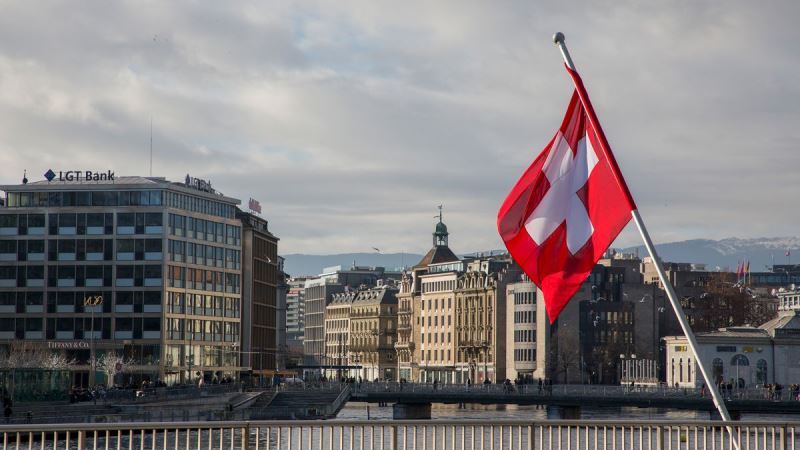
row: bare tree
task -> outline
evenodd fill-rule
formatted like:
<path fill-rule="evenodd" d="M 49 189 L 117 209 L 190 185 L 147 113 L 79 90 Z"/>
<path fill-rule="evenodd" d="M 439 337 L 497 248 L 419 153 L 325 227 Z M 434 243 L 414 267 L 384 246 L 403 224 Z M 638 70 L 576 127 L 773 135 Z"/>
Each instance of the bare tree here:
<path fill-rule="evenodd" d="M 115 352 L 111 351 L 101 355 L 96 361 L 96 369 L 104 373 L 106 376 L 108 384 L 111 385 L 115 374 L 126 372 L 133 364 L 133 360 L 130 358 L 125 358 L 119 355 Z"/>
<path fill-rule="evenodd" d="M 721 274 L 711 278 L 701 294 L 683 298 L 682 302 L 686 309 L 694 331 L 712 331 L 724 327 L 749 325 L 757 326 L 773 318 L 775 313 L 764 306 L 747 287 L 733 282 Z"/>
<path fill-rule="evenodd" d="M 76 364 L 75 358 L 68 358 L 61 352 L 54 352 L 29 342 L 21 341 L 13 341 L 0 357 L 0 367 L 12 369 L 30 368 L 51 369 L 66 369 Z"/>

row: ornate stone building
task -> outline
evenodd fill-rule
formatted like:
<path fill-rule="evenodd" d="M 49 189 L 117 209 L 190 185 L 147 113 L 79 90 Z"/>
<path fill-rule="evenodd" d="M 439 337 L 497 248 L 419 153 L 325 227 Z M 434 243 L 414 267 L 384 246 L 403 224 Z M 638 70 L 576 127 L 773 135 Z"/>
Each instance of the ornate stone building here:
<path fill-rule="evenodd" d="M 395 345 L 397 364 L 398 381 L 403 380 L 410 381 L 415 380 L 416 369 L 414 355 L 416 345 L 413 338 L 414 308 L 414 293 L 412 289 L 413 279 L 411 273 L 405 272 L 402 276 L 400 283 L 400 289 L 397 295 L 398 305 L 398 324 L 397 328 L 398 336 L 398 340 Z"/>
<path fill-rule="evenodd" d="M 365 380 L 389 380 L 393 381 L 397 379 L 397 372 L 396 355 L 394 346 L 397 341 L 398 306 L 397 289 L 391 286 L 384 285 L 371 289 L 359 291 L 355 296 L 350 312 L 350 364 L 361 367 L 358 376 Z"/>
<path fill-rule="evenodd" d="M 327 367 L 325 373 L 328 378 L 340 378 L 345 375 L 352 376 L 347 372 L 348 358 L 350 347 L 350 322 L 352 305 L 357 295 L 355 290 L 341 293 L 334 294 L 330 303 L 326 308 L 325 317 L 325 359 Z"/>
<path fill-rule="evenodd" d="M 400 309 L 398 343 L 394 346 L 397 353 L 399 377 L 410 381 L 450 383 L 481 382 L 487 378 L 492 381 L 505 375 L 505 302 L 507 281 L 520 272 L 507 256 L 472 257 L 461 260 L 448 247 L 449 232 L 440 215 L 433 237 L 433 248 L 403 278 L 398 299 Z"/>

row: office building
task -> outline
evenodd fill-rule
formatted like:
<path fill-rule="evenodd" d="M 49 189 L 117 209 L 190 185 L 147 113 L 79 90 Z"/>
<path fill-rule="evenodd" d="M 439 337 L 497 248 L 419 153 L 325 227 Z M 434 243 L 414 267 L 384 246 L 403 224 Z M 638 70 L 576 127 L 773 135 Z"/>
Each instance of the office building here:
<path fill-rule="evenodd" d="M 242 324 L 241 365 L 252 370 L 255 377 L 266 376 L 278 369 L 278 286 L 280 282 L 278 248 L 278 239 L 268 230 L 268 221 L 251 213 L 239 211 L 237 215 L 242 224 L 242 276 L 243 280 L 242 297 Z"/>
<path fill-rule="evenodd" d="M 90 385 L 91 357 L 113 352 L 132 362 L 128 370 L 111 381 L 96 375 L 97 382 L 125 383 L 148 379 L 170 383 L 235 376 L 239 368 L 237 348 L 241 333 L 241 222 L 235 217 L 239 200 L 217 193 L 208 182 L 187 176 L 182 184 L 155 177 L 116 177 L 113 172 L 47 172 L 48 181 L 0 186 L 6 197 L 0 214 L 0 346 L 7 348 L 14 339 L 63 352 L 78 363 L 72 368 L 75 384 Z M 85 306 L 89 298 L 97 306 Z"/>
<path fill-rule="evenodd" d="M 537 287 L 522 273 L 518 281 L 508 284 L 506 294 L 507 307 L 506 312 L 506 377 L 512 380 L 533 381 L 533 377 L 536 366 L 536 310 L 537 304 L 536 297 Z"/>

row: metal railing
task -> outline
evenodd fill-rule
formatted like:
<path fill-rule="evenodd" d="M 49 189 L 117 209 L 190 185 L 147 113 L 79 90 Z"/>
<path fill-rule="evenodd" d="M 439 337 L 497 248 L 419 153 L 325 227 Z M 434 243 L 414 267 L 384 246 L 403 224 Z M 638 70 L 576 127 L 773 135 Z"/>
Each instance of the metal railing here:
<path fill-rule="evenodd" d="M 730 425 L 730 433 L 721 422 L 699 421 L 554 421 L 438 421 L 330 421 L 254 422 L 135 423 L 82 425 L 0 426 L 0 443 L 2 450 L 39 449 L 141 449 L 184 450 L 188 449 L 231 450 L 235 449 L 316 450 L 371 450 L 375 449 L 414 450 L 498 449 L 519 450 L 571 449 L 580 450 L 620 449 L 643 450 L 701 449 L 794 450 L 798 448 L 800 423 L 737 422 Z"/>
<path fill-rule="evenodd" d="M 353 384 L 353 394 L 382 393 L 386 392 L 440 394 L 499 395 L 605 397 L 694 398 L 710 398 L 709 393 L 699 388 L 693 388 L 641 385 L 632 386 L 626 385 L 544 385 L 540 387 L 536 384 L 513 385 L 493 384 L 475 384 L 471 385 L 461 384 L 407 383 L 387 382 L 365 382 Z M 799 401 L 797 394 L 787 387 L 778 392 L 762 388 L 746 388 L 720 391 L 726 400 L 764 400 Z"/>

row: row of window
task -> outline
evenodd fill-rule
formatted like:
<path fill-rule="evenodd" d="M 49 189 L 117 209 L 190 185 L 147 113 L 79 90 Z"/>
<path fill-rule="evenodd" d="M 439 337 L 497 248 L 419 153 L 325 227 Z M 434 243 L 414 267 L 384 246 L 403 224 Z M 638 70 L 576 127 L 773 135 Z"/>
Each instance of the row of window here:
<path fill-rule="evenodd" d="M 167 312 L 175 314 L 185 314 L 222 317 L 236 318 L 240 317 L 241 312 L 240 299 L 236 298 L 176 292 L 169 292 L 167 298 Z"/>
<path fill-rule="evenodd" d="M 172 318 L 166 318 L 166 338 L 172 340 L 224 341 L 229 342 L 238 342 L 238 338 L 240 329 L 240 324 L 236 322 L 194 319 Z"/>
<path fill-rule="evenodd" d="M 168 240 L 168 253 L 170 261 L 183 262 L 190 264 L 205 265 L 209 266 L 239 270 L 241 267 L 241 252 L 237 250 L 189 242 L 173 240 Z"/>
<path fill-rule="evenodd" d="M 536 303 L 536 292 L 514 292 L 514 305 L 530 305 Z"/>
<path fill-rule="evenodd" d="M 94 318 L 94 324 L 91 317 L 72 317 L 44 318 L 40 317 L 16 318 L 0 317 L 0 336 L 13 336 L 20 339 L 75 339 L 92 338 L 92 331 L 94 331 L 94 339 L 122 339 L 126 338 L 137 339 L 160 339 L 161 321 L 160 317 L 136 317 Z"/>
<path fill-rule="evenodd" d="M 535 330 L 514 330 L 514 342 L 518 343 L 535 342 Z"/>
<path fill-rule="evenodd" d="M 47 286 L 52 287 L 112 287 L 113 266 L 107 265 L 78 265 L 36 266 L 30 265 L 28 266 L 0 266 L 0 287 L 40 287 L 44 286 L 45 268 L 47 266 Z M 117 265 L 115 285 L 119 287 L 148 286 L 160 286 L 162 278 L 162 265 Z"/>
<path fill-rule="evenodd" d="M 425 344 L 426 340 L 426 334 L 427 334 L 427 340 L 428 344 L 436 344 L 440 342 L 440 336 L 441 338 L 441 343 L 445 343 L 445 335 L 446 337 L 446 342 L 449 343 L 451 342 L 451 332 L 446 333 L 442 332 L 441 333 L 421 333 L 421 344 Z"/>
<path fill-rule="evenodd" d="M 240 293 L 240 288 L 241 280 L 239 274 L 219 271 L 188 268 L 179 266 L 168 266 L 168 285 L 169 287 L 232 293 Z"/>
<path fill-rule="evenodd" d="M 241 246 L 241 227 L 203 219 L 174 214 L 169 214 L 168 222 L 170 235 L 185 237 L 192 239 L 203 240 L 211 242 L 225 243 L 229 245 Z"/>
<path fill-rule="evenodd" d="M 8 192 L 7 207 L 63 207 L 86 206 L 160 206 L 162 202 L 162 191 L 144 190 L 146 191 L 84 191 L 66 192 L 62 191 L 52 192 Z"/>
<path fill-rule="evenodd" d="M 209 345 L 205 346 L 197 345 L 168 345 L 165 349 L 164 361 L 166 366 L 171 367 L 234 367 L 239 365 L 238 361 L 240 354 L 236 349 L 227 345 L 221 346 Z"/>
<path fill-rule="evenodd" d="M 427 316 L 427 326 L 440 326 L 439 316 Z M 417 317 L 417 325 L 426 326 L 426 317 Z M 452 316 L 447 314 L 447 326 L 452 326 Z M 445 318 L 443 315 L 441 318 L 441 325 L 445 327 Z"/>
<path fill-rule="evenodd" d="M 113 311 L 124 312 L 159 312 L 161 305 L 161 291 L 144 291 L 138 290 L 136 291 L 118 291 L 114 294 L 110 291 L 48 291 L 47 296 L 47 312 L 51 313 L 62 312 L 90 313 L 92 308 L 85 306 L 86 300 L 90 298 L 94 300 L 98 298 L 102 299 L 100 304 L 94 307 L 96 313 L 109 313 Z M 28 312 L 44 312 L 44 293 L 40 291 L 0 291 L 0 307 L 15 307 L 17 313 Z M 65 307 L 72 308 L 67 311 Z"/>
<path fill-rule="evenodd" d="M 514 314 L 514 323 L 535 323 L 535 311 L 516 311 Z"/>
<path fill-rule="evenodd" d="M 427 310 L 436 310 L 441 309 L 445 309 L 445 299 L 433 298 L 435 299 L 427 299 Z M 447 308 L 450 309 L 452 308 L 452 298 L 447 298 Z M 421 304 L 421 310 L 424 311 L 426 310 L 426 301 L 422 299 Z"/>
<path fill-rule="evenodd" d="M 534 362 L 536 359 L 536 351 L 535 347 L 530 349 L 514 349 L 514 360 L 518 362 Z"/>
<path fill-rule="evenodd" d="M 167 191 L 166 196 L 166 204 L 170 207 L 205 214 L 228 218 L 234 218 L 236 210 L 234 206 L 226 203 L 185 194 L 181 194 Z"/>
<path fill-rule="evenodd" d="M 447 280 L 443 281 L 422 282 L 422 292 L 425 293 L 430 292 L 451 291 L 456 289 L 456 280 Z"/>
<path fill-rule="evenodd" d="M 113 239 L 53 239 L 49 240 L 0 240 L 0 261 L 44 261 L 45 245 L 47 250 L 47 261 L 109 261 L 114 259 L 114 250 L 116 250 L 116 259 L 120 261 L 140 260 L 162 260 L 162 239 L 116 239 L 116 247 Z"/>

